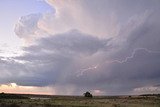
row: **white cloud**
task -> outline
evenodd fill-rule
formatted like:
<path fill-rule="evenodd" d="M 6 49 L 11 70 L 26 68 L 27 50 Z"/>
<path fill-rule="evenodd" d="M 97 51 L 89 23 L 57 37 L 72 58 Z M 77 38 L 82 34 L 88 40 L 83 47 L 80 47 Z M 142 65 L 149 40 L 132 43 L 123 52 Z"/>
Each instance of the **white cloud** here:
<path fill-rule="evenodd" d="M 65 32 L 72 29 L 77 29 L 83 32 L 103 38 L 107 38 L 112 37 L 117 35 L 119 30 L 119 25 L 116 18 L 117 18 L 115 14 L 111 12 L 107 14 L 106 14 L 103 9 L 101 13 L 101 9 L 105 7 L 101 8 L 102 7 L 101 4 L 97 5 L 97 8 L 93 9 L 95 10 L 90 11 L 92 6 L 94 6 L 94 2 L 98 2 L 94 0 L 94 1 L 89 3 L 88 1 L 79 0 L 73 1 L 75 0 L 61 0 L 57 1 L 51 0 L 46 1 L 57 10 L 55 14 L 49 13 L 45 15 L 44 16 L 40 22 L 40 27 L 52 34 L 60 33 L 61 32 Z M 85 4 L 85 1 L 88 5 L 87 6 L 83 4 Z M 94 13 L 92 12 L 95 11 Z"/>
<path fill-rule="evenodd" d="M 147 86 L 143 87 L 135 88 L 133 91 L 133 93 L 144 94 L 156 94 L 160 92 L 160 87 L 152 86 Z"/>
<path fill-rule="evenodd" d="M 15 24 L 14 32 L 15 30 L 15 32 L 18 37 L 23 39 L 27 41 L 25 42 L 30 42 L 40 37 L 42 37 L 46 35 L 44 31 L 43 30 L 39 28 L 38 23 L 42 16 L 41 14 L 31 14 L 29 15 L 20 17 L 19 21 Z"/>

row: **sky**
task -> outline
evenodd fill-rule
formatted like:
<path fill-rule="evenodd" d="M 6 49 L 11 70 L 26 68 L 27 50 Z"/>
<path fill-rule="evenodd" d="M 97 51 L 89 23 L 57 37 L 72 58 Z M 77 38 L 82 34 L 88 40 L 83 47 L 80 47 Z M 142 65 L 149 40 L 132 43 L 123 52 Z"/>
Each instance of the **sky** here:
<path fill-rule="evenodd" d="M 160 1 L 158 0 L 1 0 L 0 5 L 0 75 L 0 91 L 10 93 L 48 94 L 55 95 L 83 95 L 84 92 L 89 91 L 94 95 L 130 95 L 154 93 L 160 93 L 160 45 L 160 11 Z"/>

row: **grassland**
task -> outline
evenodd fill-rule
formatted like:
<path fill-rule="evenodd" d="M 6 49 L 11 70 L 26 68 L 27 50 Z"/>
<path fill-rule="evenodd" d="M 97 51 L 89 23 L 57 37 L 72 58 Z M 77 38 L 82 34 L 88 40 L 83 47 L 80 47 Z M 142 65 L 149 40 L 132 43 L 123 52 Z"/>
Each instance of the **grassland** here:
<path fill-rule="evenodd" d="M 31 95 L 23 95 L 25 98 L 29 97 L 29 99 L 0 99 L 0 107 L 160 107 L 160 97 L 158 96 L 98 96 L 91 98 L 86 98 L 82 96 L 49 96 Z"/>

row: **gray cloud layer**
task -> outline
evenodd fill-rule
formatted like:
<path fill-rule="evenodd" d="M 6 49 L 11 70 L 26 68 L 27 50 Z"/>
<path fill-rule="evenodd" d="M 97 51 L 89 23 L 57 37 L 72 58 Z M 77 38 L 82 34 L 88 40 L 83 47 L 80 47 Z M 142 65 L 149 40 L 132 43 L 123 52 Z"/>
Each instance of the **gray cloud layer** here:
<path fill-rule="evenodd" d="M 63 26 L 60 24 L 54 23 L 52 21 L 51 26 L 55 26 L 46 30 L 40 26 L 36 29 L 35 26 L 45 21 L 44 18 L 35 20 L 35 17 L 26 16 L 30 20 L 34 21 L 34 27 L 35 29 L 29 27 L 29 35 L 34 30 L 41 30 L 48 34 L 48 36 L 37 39 L 31 46 L 23 47 L 25 54 L 21 56 L 10 58 L 6 60 L 2 57 L 0 61 L 1 75 L 0 83 L 16 82 L 18 85 L 29 86 L 52 86 L 57 92 L 57 94 L 81 94 L 87 90 L 99 90 L 105 94 L 130 94 L 135 93 L 140 90 L 145 91 L 147 87 L 154 86 L 160 83 L 160 65 L 159 67 L 160 61 L 160 25 L 159 18 L 160 18 L 158 9 L 160 9 L 159 2 L 158 0 L 140 0 L 136 1 L 126 0 L 117 1 L 103 0 L 93 0 L 92 2 L 89 0 L 76 0 L 75 6 L 77 2 L 86 9 L 85 14 L 88 14 L 88 17 L 95 21 L 96 18 L 98 24 L 94 24 L 96 34 L 95 35 L 89 33 L 93 30 L 90 24 L 84 26 L 91 28 L 90 30 L 85 30 L 80 27 L 75 27 L 74 25 L 67 30 L 63 27 L 59 30 L 62 33 L 53 34 L 50 31 L 57 25 Z M 104 26 L 101 26 L 102 22 L 109 28 L 119 33 L 107 37 L 108 34 L 112 34 L 111 32 L 106 34 L 105 38 L 101 38 L 98 34 L 102 34 Z M 107 24 L 105 18 L 113 12 L 117 21 L 113 21 L 113 26 L 120 26 L 115 28 Z M 22 25 L 26 25 L 28 30 L 28 23 L 26 24 L 26 20 L 23 22 L 21 18 Z M 21 32 L 23 28 L 18 25 L 21 28 L 16 28 L 17 32 Z M 57 6 L 59 4 L 55 4 L 50 1 L 50 3 Z M 20 33 L 25 37 L 28 35 L 24 34 Z M 157 93 L 159 91 L 155 90 L 153 92 Z M 102 29 L 97 33 L 96 30 Z M 23 60 L 23 63 L 18 62 Z M 71 9 L 74 9 L 74 5 Z M 42 20 L 39 22 L 36 20 Z M 147 89 L 153 89 L 152 87 Z M 72 22 L 71 26 L 74 22 Z"/>

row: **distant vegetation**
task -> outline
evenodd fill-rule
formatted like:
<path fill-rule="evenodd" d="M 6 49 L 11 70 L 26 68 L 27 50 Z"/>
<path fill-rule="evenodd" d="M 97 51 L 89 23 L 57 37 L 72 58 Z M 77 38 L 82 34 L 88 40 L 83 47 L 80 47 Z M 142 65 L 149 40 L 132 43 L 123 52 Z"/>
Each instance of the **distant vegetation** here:
<path fill-rule="evenodd" d="M 91 93 L 90 92 L 86 92 L 85 94 L 84 92 L 84 96 L 90 98 L 92 98 L 93 97 Z"/>
<path fill-rule="evenodd" d="M 21 95 L 13 94 L 7 94 L 2 92 L 1 94 L 0 92 L 0 99 L 29 99 L 29 98 Z"/>
<path fill-rule="evenodd" d="M 160 97 L 160 94 L 143 94 L 141 95 L 139 96 L 151 96 Z"/>

